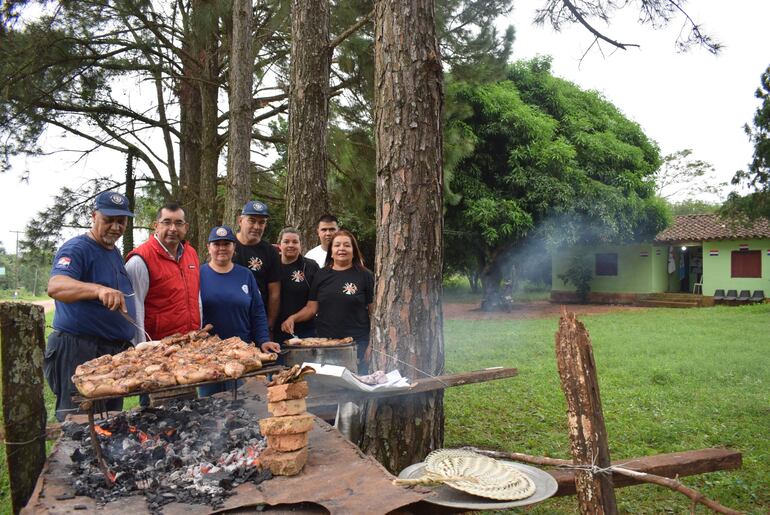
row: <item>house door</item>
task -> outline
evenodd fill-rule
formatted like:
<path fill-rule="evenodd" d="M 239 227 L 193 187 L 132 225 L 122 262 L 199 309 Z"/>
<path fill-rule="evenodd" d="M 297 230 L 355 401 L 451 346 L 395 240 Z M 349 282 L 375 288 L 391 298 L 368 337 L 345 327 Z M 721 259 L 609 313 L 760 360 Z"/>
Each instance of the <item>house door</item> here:
<path fill-rule="evenodd" d="M 703 251 L 701 246 L 690 246 L 680 248 L 678 263 L 679 292 L 692 292 L 694 284 L 702 281 L 703 266 L 702 263 L 702 253 Z"/>
<path fill-rule="evenodd" d="M 680 252 L 678 265 L 679 283 L 680 287 L 679 292 L 687 292 L 692 291 L 689 289 L 690 279 L 690 254 L 689 249 L 683 247 Z"/>

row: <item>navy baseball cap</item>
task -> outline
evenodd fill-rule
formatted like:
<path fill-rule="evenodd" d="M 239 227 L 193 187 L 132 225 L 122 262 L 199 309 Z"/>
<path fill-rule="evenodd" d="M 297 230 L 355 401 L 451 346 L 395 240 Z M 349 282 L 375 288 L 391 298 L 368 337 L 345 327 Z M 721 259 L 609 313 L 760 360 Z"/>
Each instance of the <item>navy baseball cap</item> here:
<path fill-rule="evenodd" d="M 236 242 L 236 238 L 231 228 L 227 226 L 215 226 L 210 232 L 207 242 L 210 243 L 216 241 L 227 241 Z"/>
<path fill-rule="evenodd" d="M 99 212 L 105 216 L 124 216 L 133 217 L 134 215 L 129 209 L 129 201 L 125 196 L 117 192 L 105 191 L 98 194 L 95 199 L 94 210 Z"/>
<path fill-rule="evenodd" d="M 257 200 L 249 201 L 244 205 L 242 211 L 242 215 L 260 216 L 269 217 L 269 213 L 267 205 L 262 202 Z"/>

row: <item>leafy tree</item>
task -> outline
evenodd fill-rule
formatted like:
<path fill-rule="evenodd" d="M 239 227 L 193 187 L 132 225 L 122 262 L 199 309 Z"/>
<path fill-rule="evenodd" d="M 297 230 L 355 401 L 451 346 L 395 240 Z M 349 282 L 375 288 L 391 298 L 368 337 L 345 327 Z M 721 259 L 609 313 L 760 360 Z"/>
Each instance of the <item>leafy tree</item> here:
<path fill-rule="evenodd" d="M 719 182 L 714 174 L 715 170 L 711 163 L 697 159 L 692 159 L 692 149 L 683 149 L 664 156 L 660 167 L 654 176 L 656 187 L 656 194 L 660 197 L 670 201 L 677 198 L 691 198 L 705 194 L 719 197 L 726 186 L 727 182 Z"/>
<path fill-rule="evenodd" d="M 754 153 L 747 170 L 737 171 L 731 182 L 736 185 L 742 184 L 752 189 L 752 193 L 742 196 L 737 193 L 731 193 L 723 209 L 723 213 L 734 218 L 743 218 L 754 219 L 758 217 L 770 217 L 770 66 L 761 74 L 761 84 L 754 94 L 761 102 L 755 113 L 752 123 L 753 127 L 746 124 L 744 128 L 754 146 Z"/>
<path fill-rule="evenodd" d="M 501 284 L 515 281 L 517 263 L 515 254 L 525 237 L 546 239 L 552 246 L 579 242 L 624 241 L 650 237 L 666 226 L 665 203 L 655 198 L 652 178 L 660 163 L 658 147 L 645 136 L 637 124 L 627 119 L 612 105 L 595 92 L 582 91 L 574 85 L 551 74 L 549 58 L 538 58 L 510 66 L 506 80 L 480 86 L 458 81 L 447 86 L 449 101 L 466 109 L 456 108 L 447 124 L 462 128 L 475 143 L 453 170 L 450 189 L 462 198 L 456 205 L 448 208 L 446 216 L 448 254 L 467 266 L 471 261 L 481 273 L 485 296 L 482 306 L 486 309 L 502 309 L 508 303 L 500 291 Z"/>
<path fill-rule="evenodd" d="M 721 204 L 697 199 L 689 199 L 676 202 L 669 203 L 669 208 L 672 215 L 706 214 L 711 214 L 716 213 L 721 209 Z"/>

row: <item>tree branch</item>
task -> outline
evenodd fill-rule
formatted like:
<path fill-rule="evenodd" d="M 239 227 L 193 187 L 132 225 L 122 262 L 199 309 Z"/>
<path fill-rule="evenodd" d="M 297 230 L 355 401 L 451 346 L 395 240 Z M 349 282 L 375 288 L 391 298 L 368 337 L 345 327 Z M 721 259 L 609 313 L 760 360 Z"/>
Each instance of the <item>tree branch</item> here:
<path fill-rule="evenodd" d="M 604 35 L 593 27 L 582 15 L 573 3 L 569 0 L 561 0 L 577 21 L 593 34 L 597 38 L 606 42 L 618 48 L 625 50 L 629 47 L 638 47 L 641 45 L 628 43 L 623 43 L 611 39 Z"/>
<path fill-rule="evenodd" d="M 329 42 L 328 49 L 331 53 L 334 49 L 359 29 L 369 22 L 373 19 L 375 13 L 374 9 L 367 14 L 351 26 L 346 29 L 334 39 Z"/>

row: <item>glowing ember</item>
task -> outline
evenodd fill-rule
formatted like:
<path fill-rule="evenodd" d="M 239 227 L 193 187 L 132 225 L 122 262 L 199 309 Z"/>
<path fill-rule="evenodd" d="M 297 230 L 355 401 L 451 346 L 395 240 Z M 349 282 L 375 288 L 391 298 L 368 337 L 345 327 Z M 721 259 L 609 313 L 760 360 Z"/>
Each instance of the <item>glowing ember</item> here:
<path fill-rule="evenodd" d="M 112 432 L 102 428 L 98 425 L 94 425 L 95 432 L 99 435 L 102 436 L 106 437 L 110 437 L 114 434 Z"/>
<path fill-rule="evenodd" d="M 72 455 L 72 484 L 75 495 L 87 495 L 102 504 L 133 495 L 144 495 L 150 513 L 161 513 L 164 505 L 174 503 L 206 504 L 215 508 L 221 507 L 234 488 L 245 482 L 259 483 L 271 477 L 270 472 L 260 470 L 259 455 L 266 447 L 266 441 L 259 432 L 258 418 L 238 404 L 218 397 L 198 400 L 171 401 L 164 407 L 156 407 L 122 413 L 94 427 L 100 434 L 109 438 L 100 438 L 102 452 L 114 486 L 106 488 L 102 471 L 97 466 L 89 440 L 87 427 L 69 422 L 61 426 L 65 436 L 77 442 L 78 446 Z"/>

